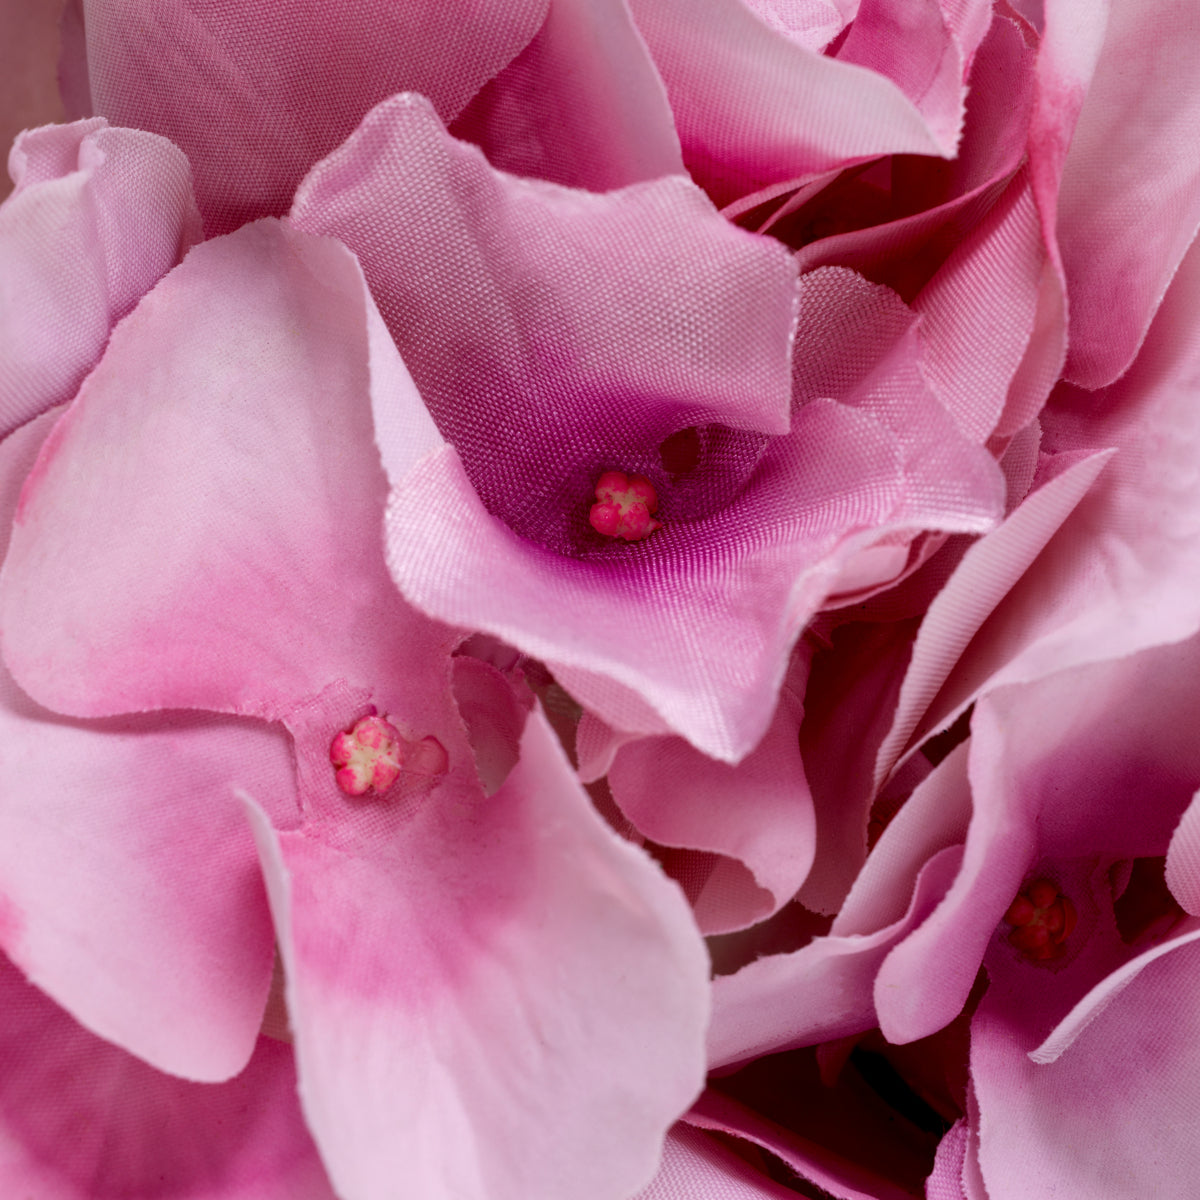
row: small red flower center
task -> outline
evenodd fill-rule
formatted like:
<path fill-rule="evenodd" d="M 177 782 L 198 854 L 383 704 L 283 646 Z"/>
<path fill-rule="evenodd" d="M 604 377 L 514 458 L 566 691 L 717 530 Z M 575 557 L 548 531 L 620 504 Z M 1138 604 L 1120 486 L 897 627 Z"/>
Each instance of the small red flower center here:
<path fill-rule="evenodd" d="M 658 508 L 658 499 L 655 489 L 649 480 L 640 475 L 628 475 L 620 471 L 607 471 L 602 474 L 595 487 L 597 502 L 591 508 L 589 518 L 591 526 L 602 535 L 627 541 L 641 541 L 663 525 L 651 516 Z"/>
<path fill-rule="evenodd" d="M 1005 914 L 1005 920 L 1014 927 L 1008 936 L 1009 943 L 1032 961 L 1045 961 L 1060 956 L 1064 950 L 1064 943 L 1076 924 L 1077 916 L 1073 903 L 1050 880 L 1040 879 L 1030 884 L 1020 892 Z"/>
<path fill-rule="evenodd" d="M 402 769 L 405 757 L 405 741 L 395 727 L 383 717 L 373 714 L 359 719 L 349 730 L 339 731 L 330 747 L 330 759 L 336 770 L 336 780 L 343 793 L 356 796 L 372 791 L 383 793 L 394 784 Z"/>

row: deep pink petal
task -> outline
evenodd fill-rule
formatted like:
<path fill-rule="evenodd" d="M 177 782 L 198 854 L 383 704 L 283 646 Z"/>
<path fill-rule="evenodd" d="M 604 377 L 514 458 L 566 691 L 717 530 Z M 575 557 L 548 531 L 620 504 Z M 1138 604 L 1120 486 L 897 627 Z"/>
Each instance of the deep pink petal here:
<path fill-rule="evenodd" d="M 386 574 L 379 539 L 386 484 L 373 438 L 371 397 L 388 408 L 394 426 L 397 394 L 413 393 L 408 412 L 422 411 L 349 253 L 338 245 L 267 221 L 197 248 L 119 328 L 103 360 L 45 447 L 25 491 L 4 576 L 5 647 L 10 667 L 31 695 L 59 711 L 87 716 L 170 707 L 196 707 L 276 718 L 339 679 L 356 686 L 372 687 L 412 641 L 411 618 Z M 419 449 L 419 437 L 407 426 L 404 445 Z"/>
<path fill-rule="evenodd" d="M 720 906 L 696 903 L 697 919 L 703 933 L 721 933 L 751 925 L 773 914 L 795 894 L 810 869 L 815 850 L 815 821 L 797 742 L 808 662 L 798 659 L 785 681 L 773 721 L 759 745 L 736 766 L 712 761 L 679 738 L 643 738 L 619 749 L 607 776 L 614 800 L 640 833 L 658 844 L 716 853 L 739 862 L 748 869 L 747 887 L 722 891 Z"/>
<path fill-rule="evenodd" d="M 1113 382 L 1130 364 L 1179 264 L 1200 227 L 1200 169 L 1191 148 L 1200 108 L 1200 88 L 1194 68 L 1200 37 L 1189 0 L 1112 4 L 1100 57 L 1065 160 L 1058 204 L 1058 231 L 1070 302 L 1070 344 L 1065 377 L 1090 389 Z M 1089 23 L 1098 29 L 1101 23 L 1089 14 Z"/>
<path fill-rule="evenodd" d="M 57 1200 L 241 1200 L 335 1200 L 300 1113 L 290 1047 L 263 1038 L 238 1078 L 218 1085 L 191 1083 L 164 1075 L 83 1029 L 3 961 L 0 970 L 0 1186 L 5 1196 Z"/>
<path fill-rule="evenodd" d="M 197 195 L 210 237 L 262 216 L 283 214 L 304 172 L 348 136 L 373 104 L 394 93 L 410 90 L 427 94 L 444 119 L 452 119 L 481 87 L 527 45 L 546 16 L 547 0 L 413 0 L 401 7 L 378 0 L 283 0 L 266 7 L 250 1 L 215 6 L 195 0 L 174 0 L 136 11 L 119 0 L 84 0 L 91 85 L 96 112 L 117 123 L 161 133 L 185 150 L 196 174 Z"/>
<path fill-rule="evenodd" d="M 601 192 L 685 170 L 665 90 L 623 0 L 551 0 L 546 20 L 531 43 L 501 73 L 483 87 L 451 127 L 455 136 L 480 145 L 493 165 L 508 172 Z"/>
<path fill-rule="evenodd" d="M 526 726 L 520 761 L 499 791 L 486 800 L 478 788 L 444 785 L 422 799 L 382 810 L 356 836 L 322 824 L 278 835 L 257 810 L 253 814 L 285 962 L 305 1111 L 338 1189 L 357 1200 L 404 1193 L 523 1200 L 627 1196 L 652 1178 L 662 1137 L 702 1084 L 703 1031 L 708 1009 L 706 956 L 682 897 L 636 849 L 615 836 L 592 810 L 542 717 L 534 713 Z"/>
<path fill-rule="evenodd" d="M 771 27 L 739 0 L 634 0 L 633 13 L 666 84 L 689 169 L 720 205 L 766 186 L 890 153 L 953 155 L 959 128 L 930 123 L 896 84 L 872 70 L 826 57 Z"/>
<path fill-rule="evenodd" d="M 16 189 L 0 209 L 0 435 L 40 412 L 71 397 L 101 354 L 113 327 L 200 236 L 200 222 L 192 195 L 189 165 L 180 151 L 162 138 L 135 130 L 111 128 L 100 118 L 30 131 L 18 138 L 9 158 Z"/>

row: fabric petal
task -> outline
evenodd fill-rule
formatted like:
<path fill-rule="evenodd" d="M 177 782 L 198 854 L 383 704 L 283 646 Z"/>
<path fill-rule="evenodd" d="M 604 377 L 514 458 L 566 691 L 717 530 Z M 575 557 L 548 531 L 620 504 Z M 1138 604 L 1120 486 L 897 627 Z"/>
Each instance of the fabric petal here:
<path fill-rule="evenodd" d="M 1176 1200 L 1191 1196 L 1200 1156 L 1187 1114 L 1198 1101 L 1196 1048 L 1200 1041 L 1194 987 L 1200 953 L 1193 934 L 1145 964 L 1119 993 L 1080 1030 L 1070 1047 L 1052 1062 L 1038 1063 L 1028 1054 L 1038 1033 L 1028 1023 L 1029 989 L 994 990 L 985 997 L 972 1023 L 971 1068 L 979 1103 L 980 1163 L 990 1200 L 1032 1200 L 1067 1195 L 1153 1195 Z M 1120 1087 L 1114 1086 L 1114 1069 L 1119 1071 Z"/>
<path fill-rule="evenodd" d="M 378 536 L 386 485 L 373 439 L 371 395 L 396 408 L 394 391 L 412 393 L 412 384 L 378 321 L 356 265 L 345 248 L 266 221 L 197 248 L 118 329 L 103 361 L 46 444 L 24 492 L 1 585 L 6 657 L 15 676 L 35 698 L 61 712 L 89 716 L 172 707 L 198 707 L 275 719 L 337 679 L 365 686 L 380 677 L 382 664 L 403 651 L 411 621 L 386 572 Z"/>
<path fill-rule="evenodd" d="M 256 807 L 251 809 L 282 948 L 306 1114 L 339 1192 L 356 1200 L 406 1193 L 520 1200 L 627 1196 L 652 1179 L 664 1133 L 703 1083 L 702 1038 L 708 1009 L 706 955 L 682 897 L 636 849 L 615 836 L 592 810 L 543 718 L 535 712 L 527 724 L 518 764 L 495 795 L 444 786 L 394 817 L 392 833 L 339 841 L 319 827 L 276 834 Z"/>
<path fill-rule="evenodd" d="M 532 41 L 499 75 L 486 84 L 450 127 L 454 136 L 481 146 L 493 166 L 511 173 L 594 191 L 607 191 L 669 174 L 685 173 L 679 145 L 665 91 L 624 0 L 551 0 L 546 20 Z"/>
<path fill-rule="evenodd" d="M 1098 63 L 1065 160 L 1058 203 L 1058 232 L 1070 303 L 1070 341 L 1065 377 L 1090 389 L 1110 383 L 1128 368 L 1179 264 L 1200 227 L 1200 172 L 1190 148 L 1200 109 L 1200 89 L 1193 66 L 1200 47 L 1200 35 L 1189 0 L 1142 0 L 1112 5 Z"/>
<path fill-rule="evenodd" d="M 39 1200 L 124 1200 L 132 1196 L 159 1200 L 335 1200 L 300 1112 L 290 1047 L 261 1038 L 245 1070 L 235 1079 L 218 1085 L 192 1083 L 164 1075 L 83 1029 L 5 962 L 0 963 L 0 1189 L 7 1196 L 35 1197 Z"/>
<path fill-rule="evenodd" d="M 377 0 L 287 0 L 265 7 L 251 2 L 214 6 L 194 0 L 174 0 L 134 12 L 121 0 L 84 0 L 90 76 L 95 111 L 116 123 L 160 133 L 184 149 L 195 170 L 197 196 L 209 236 L 225 233 L 254 218 L 284 213 L 303 174 L 349 135 L 373 104 L 394 93 L 410 90 L 427 94 L 444 119 L 451 120 L 480 88 L 526 46 L 546 17 L 548 0 L 415 0 L 400 7 Z"/>
<path fill-rule="evenodd" d="M 233 784 L 257 787 L 281 824 L 296 819 L 290 753 L 281 730 L 186 713 L 91 724 L 64 720 L 30 702 L 0 665 L 0 776 L 6 800 L 0 811 L 0 945 L 32 980 L 90 1029 L 164 1070 L 200 1081 L 227 1078 L 241 1069 L 254 1047 L 269 979 L 273 940 L 253 842 L 244 827 Z M 51 411 L 0 442 L 0 527 L 4 543 L 22 479 L 59 414 Z"/>
<path fill-rule="evenodd" d="M 697 905 L 697 918 L 703 933 L 721 933 L 753 924 L 773 914 L 795 894 L 810 869 L 815 850 L 815 820 L 796 740 L 808 663 L 800 659 L 788 673 L 771 726 L 758 746 L 736 766 L 713 762 L 679 738 L 643 738 L 619 749 L 607 776 L 614 800 L 640 833 L 659 844 L 717 853 L 745 865 L 751 878 L 735 902 L 727 894 L 717 919 L 703 919 L 701 906 Z"/>
<path fill-rule="evenodd" d="M 739 0 L 634 0 L 632 11 L 667 87 L 689 171 L 721 206 L 772 183 L 782 182 L 890 153 L 953 155 L 958 131 L 932 127 L 898 85 L 870 69 L 824 56 L 772 28 Z"/>
<path fill-rule="evenodd" d="M 754 1170 L 746 1161 L 706 1134 L 681 1122 L 668 1135 L 664 1145 L 663 1159 L 657 1175 L 651 1185 L 637 1196 L 635 1200 L 693 1200 L 701 1195 L 707 1200 L 791 1200 L 795 1193 Z"/>
<path fill-rule="evenodd" d="M 187 162 L 182 153 L 163 138 L 131 129 L 109 128 L 103 118 L 23 132 L 11 149 L 10 166 L 16 188 L 0 209 L 0 435 L 71 396 L 99 358 L 112 329 L 202 235 Z"/>

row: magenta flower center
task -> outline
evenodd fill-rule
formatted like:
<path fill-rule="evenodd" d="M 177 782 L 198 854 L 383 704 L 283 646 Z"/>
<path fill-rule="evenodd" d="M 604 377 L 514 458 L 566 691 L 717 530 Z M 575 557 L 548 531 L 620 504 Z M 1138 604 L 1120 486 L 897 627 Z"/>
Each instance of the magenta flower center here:
<path fill-rule="evenodd" d="M 330 747 L 330 759 L 336 770 L 335 778 L 342 791 L 355 797 L 370 791 L 385 793 L 396 781 L 404 765 L 406 744 L 396 728 L 383 717 L 371 715 L 359 719 L 349 730 L 339 731 Z"/>
<path fill-rule="evenodd" d="M 629 541 L 643 540 L 663 525 L 652 517 L 658 506 L 658 498 L 654 487 L 649 480 L 640 475 L 628 475 L 620 471 L 607 471 L 602 474 L 595 487 L 597 502 L 591 508 L 589 518 L 592 527 L 604 536 Z"/>
<path fill-rule="evenodd" d="M 1008 937 L 1009 943 L 1032 961 L 1044 961 L 1057 957 L 1063 953 L 1065 941 L 1075 926 L 1077 915 L 1072 902 L 1049 880 L 1039 879 L 1023 889 L 1009 907 L 1004 918 L 1013 928 Z"/>

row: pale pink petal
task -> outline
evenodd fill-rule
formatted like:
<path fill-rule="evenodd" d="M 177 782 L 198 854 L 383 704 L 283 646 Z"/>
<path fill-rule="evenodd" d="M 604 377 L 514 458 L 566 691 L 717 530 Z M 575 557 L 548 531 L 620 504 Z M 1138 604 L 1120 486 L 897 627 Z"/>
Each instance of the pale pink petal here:
<path fill-rule="evenodd" d="M 62 712 L 90 716 L 165 707 L 196 707 L 275 718 L 340 678 L 356 686 L 372 687 L 410 640 L 409 615 L 386 574 L 379 537 L 386 485 L 373 439 L 370 396 L 397 411 L 396 393 L 413 393 L 410 409 L 421 411 L 410 380 L 381 327 L 353 258 L 343 247 L 267 221 L 197 248 L 118 329 L 103 360 L 45 446 L 25 490 L 3 578 L 5 648 L 11 670 L 36 699 Z"/>
<path fill-rule="evenodd" d="M 195 0 L 174 0 L 132 9 L 120 0 L 84 0 L 91 85 L 95 111 L 116 123 L 160 133 L 182 147 L 194 167 L 198 200 L 210 237 L 262 216 L 283 214 L 302 175 L 350 134 L 371 106 L 393 93 L 410 90 L 427 94 L 443 118 L 452 119 L 481 87 L 527 45 L 547 15 L 547 0 L 415 0 L 399 6 L 379 0 L 279 0 L 267 6 L 248 0 L 216 6 Z"/>
<path fill-rule="evenodd" d="M 664 1143 L 662 1164 L 653 1182 L 635 1200 L 723 1200 L 794 1200 L 795 1193 L 755 1170 L 752 1166 L 721 1143 L 695 1128 L 681 1123 L 674 1127 Z"/>
<path fill-rule="evenodd" d="M 967 237 L 994 204 L 1026 157 L 1029 119 L 1034 100 L 1034 57 L 1013 22 L 1002 18 L 994 21 L 973 63 L 962 142 L 951 162 L 913 156 L 897 156 L 864 170 L 847 170 L 837 181 L 787 212 L 787 203 L 762 228 L 797 248 L 802 270 L 825 264 L 851 267 L 911 298 L 926 284 L 950 252 Z"/>
<path fill-rule="evenodd" d="M 0 665 L 0 774 L 6 799 L 0 814 L 0 944 L 31 978 L 90 1029 L 164 1070 L 198 1080 L 224 1079 L 241 1069 L 255 1044 L 269 977 L 274 941 L 253 847 L 234 795 L 234 783 L 257 787 L 281 824 L 296 819 L 290 754 L 281 730 L 188 714 L 167 714 L 87 725 L 62 719 L 30 702 Z M 52 411 L 0 442 L 0 542 L 5 542 L 19 486 L 57 414 Z"/>
<path fill-rule="evenodd" d="M 877 1020 L 872 991 L 879 968 L 893 947 L 928 919 L 955 879 L 962 861 L 962 847 L 950 846 L 933 854 L 917 873 L 908 908 L 897 920 L 869 933 L 818 938 L 793 954 L 764 956 L 732 975 L 717 977 L 713 983 L 714 1014 L 709 1036 L 709 1068 L 727 1067 L 778 1051 L 848 1036 L 874 1028 Z"/>
<path fill-rule="evenodd" d="M 72 395 L 101 354 L 113 327 L 201 235 L 185 156 L 164 139 L 134 130 L 110 128 L 99 118 L 68 125 L 47 127 L 23 134 L 13 146 L 8 163 L 17 188 L 0 208 L 0 435 Z"/>
<path fill-rule="evenodd" d="M 1038 216 L 1027 179 L 1019 175 L 1001 200 L 914 300 L 913 308 L 921 317 L 929 379 L 962 430 L 981 445 L 991 434 L 1005 407 L 1011 382 L 1024 355 L 1033 328 L 1045 256 Z"/>
<path fill-rule="evenodd" d="M 943 1137 L 939 1144 L 933 1171 L 926 1183 L 926 1200 L 969 1200 L 962 1181 L 968 1147 L 969 1135 L 967 1121 L 963 1119 L 957 1122 Z"/>
<path fill-rule="evenodd" d="M 261 1038 L 246 1068 L 237 1078 L 218 1085 L 187 1082 L 162 1074 L 81 1028 L 5 962 L 0 966 L 0 1190 L 5 1196 L 49 1200 L 282 1200 L 335 1200 L 295 1099 L 296 1078 L 290 1047 Z"/>
<path fill-rule="evenodd" d="M 625 0 L 551 0 L 546 20 L 530 44 L 501 73 L 483 87 L 450 128 L 456 137 L 479 144 L 493 165 L 511 173 L 601 192 L 684 170 L 679 144 L 663 85 L 632 20 Z"/>
<path fill-rule="evenodd" d="M 998 528 L 967 550 L 957 570 L 931 603 L 916 638 L 887 736 L 880 747 L 874 770 L 874 785 L 877 790 L 896 765 L 904 752 L 928 734 L 949 725 L 966 706 L 972 693 L 947 695 L 944 684 L 967 651 L 972 639 L 1006 594 L 1013 588 L 1095 481 L 1112 454 L 1100 452 L 1074 462 L 1027 497 Z"/>
<path fill-rule="evenodd" d="M 815 850 L 815 820 L 797 743 L 807 671 L 807 658 L 796 658 L 784 683 L 772 724 L 756 748 L 736 766 L 712 761 L 680 738 L 643 738 L 619 749 L 607 776 L 614 800 L 640 833 L 661 845 L 713 852 L 745 865 L 750 877 L 734 897 L 725 893 L 721 910 L 703 920 L 701 905 L 696 910 L 702 933 L 719 933 L 751 925 L 773 914 L 795 894 L 810 869 Z"/>
<path fill-rule="evenodd" d="M 1029 872 L 1042 860 L 1079 860 L 1100 855 L 1123 859 L 1162 855 L 1200 777 L 1200 747 L 1189 731 L 1200 712 L 1195 677 L 1200 641 L 1159 648 L 1116 661 L 1091 664 L 1028 684 L 994 690 L 977 703 L 971 725 L 970 774 L 973 808 L 962 871 L 936 912 L 890 954 L 877 976 L 875 995 L 882 1030 L 894 1043 L 915 1040 L 939 1029 L 959 1012 L 968 995 L 986 946 Z"/>
<path fill-rule="evenodd" d="M 1152 1196 L 1182 1200 L 1193 1196 L 1200 1155 L 1189 1115 L 1200 1101 L 1196 1049 L 1200 1042 L 1195 982 L 1200 960 L 1194 933 L 1169 945 L 1169 952 L 1154 956 L 1077 1034 L 1070 1046 L 1052 1062 L 1038 1063 L 1028 1052 L 1036 1047 L 1040 1032 L 1031 1016 L 1042 1013 L 1035 994 L 1041 980 L 1006 980 L 1007 987 L 990 989 L 972 1023 L 971 1069 L 979 1105 L 979 1160 L 989 1200 L 1040 1200 L 1065 1196 Z"/>
<path fill-rule="evenodd" d="M 1060 387 L 1042 416 L 1044 450 L 1055 455 L 1115 447 L 1118 452 L 1051 539 L 974 634 L 967 652 L 942 684 L 938 710 L 944 714 L 963 708 L 980 689 L 1039 677 L 1070 666 L 1123 655 L 1190 637 L 1200 626 L 1200 478 L 1194 467 L 1200 444 L 1200 413 L 1195 402 L 1195 375 L 1198 368 L 1195 315 L 1200 303 L 1200 250 L 1186 257 L 1132 370 L 1099 395 Z"/>
<path fill-rule="evenodd" d="M 838 61 L 864 66 L 893 81 L 920 112 L 939 147 L 957 147 L 962 128 L 967 58 L 938 0 L 862 0 L 848 35 L 835 54 Z"/>
<path fill-rule="evenodd" d="M 766 186 L 890 153 L 933 154 L 952 158 L 959 129 L 930 123 L 895 82 L 867 68 L 829 58 L 772 28 L 740 0 L 633 0 L 633 14 L 666 83 L 689 171 L 721 205 Z"/>
<path fill-rule="evenodd" d="M 1058 206 L 1058 230 L 1070 305 L 1070 342 L 1065 377 L 1089 389 L 1106 385 L 1128 368 L 1176 270 L 1200 226 L 1200 166 L 1192 150 L 1200 106 L 1200 86 L 1194 66 L 1200 49 L 1200 32 L 1190 0 L 1129 0 L 1111 6 L 1102 51 L 1064 163 Z M 1102 23 L 1091 13 L 1088 21 L 1098 29 Z"/>
<path fill-rule="evenodd" d="M 591 808 L 541 715 L 534 713 L 527 724 L 519 763 L 495 796 L 448 784 L 403 808 L 383 810 L 356 835 L 317 824 L 297 833 L 275 833 L 257 808 L 252 813 L 283 951 L 305 1111 L 339 1192 L 356 1200 L 407 1194 L 524 1200 L 627 1197 L 653 1177 L 663 1136 L 703 1083 L 703 1030 L 707 1017 L 707 959 L 682 897 L 637 850 L 614 835 Z"/>

